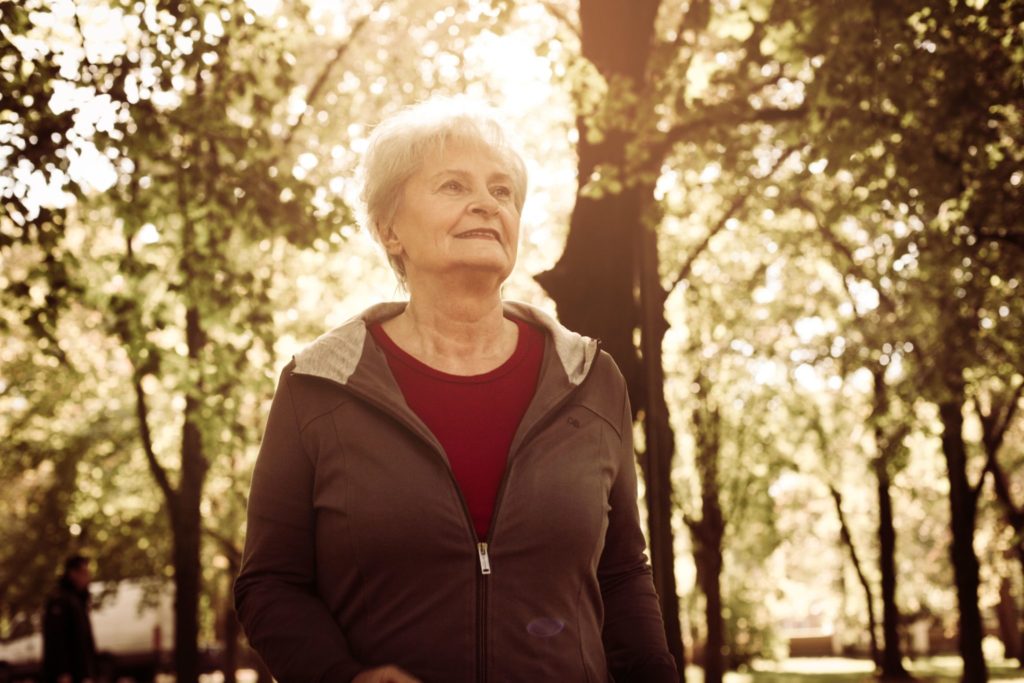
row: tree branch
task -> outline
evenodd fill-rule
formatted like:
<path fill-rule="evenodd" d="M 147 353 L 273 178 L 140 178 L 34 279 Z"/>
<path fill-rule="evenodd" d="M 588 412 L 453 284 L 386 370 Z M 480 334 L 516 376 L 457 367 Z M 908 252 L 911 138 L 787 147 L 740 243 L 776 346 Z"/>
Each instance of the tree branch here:
<path fill-rule="evenodd" d="M 884 447 L 880 455 L 884 460 L 888 461 L 893 456 L 904 440 L 909 434 L 911 430 L 911 426 L 908 421 L 903 421 L 892 433 L 884 435 L 885 441 Z"/>
<path fill-rule="evenodd" d="M 230 564 L 234 567 L 240 566 L 242 554 L 242 550 L 237 545 L 234 540 L 207 525 L 203 525 L 202 531 L 211 538 L 216 541 L 227 557 Z"/>
<path fill-rule="evenodd" d="M 552 2 L 542 1 L 538 3 L 561 24 L 573 34 L 582 43 L 583 38 L 581 30 L 578 24 L 571 19 L 568 14 L 558 7 Z"/>
<path fill-rule="evenodd" d="M 1002 505 L 1008 522 L 1018 535 L 1024 533 L 1024 507 L 1017 506 L 1013 501 L 1007 476 L 1005 472 L 994 453 L 990 453 L 986 456 L 990 462 L 986 464 L 993 476 L 994 490 L 997 498 Z"/>
<path fill-rule="evenodd" d="M 998 462 L 998 454 L 1006 432 L 1015 414 L 1024 389 L 1024 380 L 1011 393 L 1010 397 L 1005 404 L 998 406 L 994 404 L 988 414 L 983 410 L 979 402 L 975 399 L 975 408 L 983 429 L 982 440 L 986 454 L 986 461 L 977 483 L 971 492 L 976 500 L 980 494 L 986 475 L 992 473 L 997 496 L 1009 510 L 1019 514 L 1012 502 L 1005 476 Z"/>
<path fill-rule="evenodd" d="M 695 247 L 680 268 L 670 286 L 665 291 L 663 297 L 665 300 L 679 284 L 688 277 L 696 260 L 708 247 L 712 238 L 723 230 L 728 222 L 732 218 L 743 208 L 753 192 L 745 191 L 737 194 L 727 210 L 721 215 L 716 223 L 708 232 L 700 244 Z M 769 172 L 760 180 L 766 180 L 772 177 L 786 159 L 790 157 L 796 148 L 791 146 L 782 153 Z"/>
<path fill-rule="evenodd" d="M 695 33 L 705 28 L 710 21 L 711 13 L 708 0 L 692 0 L 687 9 L 681 17 L 676 29 L 675 37 L 672 43 L 673 47 L 679 49 L 683 44 L 683 35 L 688 30 L 694 30 Z"/>
<path fill-rule="evenodd" d="M 87 43 L 80 16 L 78 9 L 78 3 L 75 4 L 73 12 L 74 24 L 80 40 L 80 44 L 83 54 L 82 59 L 85 65 L 90 67 L 94 66 L 88 55 Z"/>
<path fill-rule="evenodd" d="M 169 503 L 173 502 L 177 494 L 170 482 L 165 469 L 159 462 L 154 451 L 151 434 L 148 423 L 148 407 L 146 401 L 146 396 L 142 385 L 141 376 L 134 378 L 134 388 L 136 396 L 136 413 L 139 425 L 140 436 L 150 471 Z"/>
<path fill-rule="evenodd" d="M 994 450 L 998 450 L 1001 446 L 1007 431 L 1018 409 L 1021 398 L 1024 393 L 1024 379 L 1021 382 L 1012 393 L 1009 399 L 1001 408 L 1002 416 L 994 426 L 996 430 L 996 440 L 994 443 Z"/>
<path fill-rule="evenodd" d="M 689 514 L 683 513 L 683 520 L 691 534 L 698 543 L 705 546 L 709 544 L 710 539 L 709 534 L 710 530 L 708 521 L 702 517 L 698 519 Z"/>
<path fill-rule="evenodd" d="M 790 109 L 771 107 L 760 109 L 750 108 L 739 112 L 722 107 L 708 109 L 704 116 L 679 124 L 671 129 L 666 133 L 661 145 L 667 149 L 679 142 L 691 138 L 698 132 L 704 132 L 719 127 L 725 126 L 732 127 L 747 123 L 773 123 L 796 120 L 804 117 L 810 111 L 806 104 Z"/>
<path fill-rule="evenodd" d="M 995 455 L 986 454 L 985 464 L 979 475 L 977 482 L 972 486 L 968 478 L 967 482 L 971 505 L 972 510 L 976 509 L 985 480 L 989 473 L 994 473 L 994 469 L 997 465 Z"/>
<path fill-rule="evenodd" d="M 878 279 L 870 275 L 855 259 L 851 248 L 840 239 L 825 223 L 811 204 L 802 196 L 798 196 L 795 201 L 798 206 L 808 212 L 814 219 L 819 231 L 831 247 L 845 258 L 849 272 L 856 277 L 870 283 L 878 294 L 880 304 L 887 313 L 896 314 L 896 305 L 879 284 Z M 857 305 L 854 299 L 855 311 Z M 844 278 L 844 286 L 846 286 L 845 277 Z"/>
<path fill-rule="evenodd" d="M 1019 251 L 1024 252 L 1024 233 L 1019 233 L 1013 232 L 1006 228 L 983 228 L 977 229 L 977 233 L 985 239 L 1008 245 Z"/>
<path fill-rule="evenodd" d="M 381 8 L 386 0 L 379 0 L 371 10 L 355 22 L 345 41 L 336 47 L 332 56 L 323 66 L 313 83 L 306 98 L 306 107 L 292 126 L 287 131 L 282 141 L 281 149 L 288 149 L 297 131 L 304 125 L 307 115 L 319 97 L 326 84 L 332 70 L 341 61 L 371 17 Z"/>
<path fill-rule="evenodd" d="M 683 263 L 669 287 L 664 292 L 663 296 L 665 300 L 679 284 L 688 277 L 696 260 L 707 248 L 712 238 L 723 230 L 730 219 L 745 205 L 750 193 L 743 192 L 736 195 L 728 209 L 722 215 L 714 226 L 708 232 L 703 239 L 689 254 L 685 262 Z"/>

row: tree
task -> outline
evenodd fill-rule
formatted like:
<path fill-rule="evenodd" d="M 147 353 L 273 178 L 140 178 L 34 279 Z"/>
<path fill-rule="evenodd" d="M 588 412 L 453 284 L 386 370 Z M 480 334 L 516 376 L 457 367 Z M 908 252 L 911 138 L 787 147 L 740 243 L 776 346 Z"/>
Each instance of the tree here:
<path fill-rule="evenodd" d="M 675 440 L 663 391 L 662 342 L 667 328 L 662 311 L 669 292 L 663 283 L 656 230 L 660 214 L 655 188 L 664 165 L 681 144 L 746 123 L 799 118 L 799 106 L 769 106 L 764 101 L 784 71 L 778 61 L 762 53 L 759 46 L 765 34 L 768 10 L 760 4 L 738 14 L 700 0 L 684 7 L 652 0 L 629 5 L 601 0 L 582 0 L 579 7 L 580 53 L 591 65 L 580 78 L 578 89 L 578 174 L 580 185 L 564 251 L 556 266 L 536 279 L 556 302 L 561 319 L 572 328 L 600 339 L 625 373 L 636 415 L 643 419 L 645 439 L 641 463 L 644 473 L 655 584 L 661 599 L 669 643 L 681 671 L 684 663 L 675 584 L 671 521 L 672 499 L 668 486 Z M 731 69 L 712 75 L 716 82 L 704 92 L 679 86 L 702 56 L 713 50 L 727 50 L 736 56 Z M 774 78 L 747 79 L 761 68 L 777 70 Z M 742 40 L 734 39 L 736 24 L 741 24 Z M 634 335 L 639 329 L 640 354 L 634 346 Z"/>
<path fill-rule="evenodd" d="M 843 506 L 843 495 L 832 473 L 828 473 L 827 487 L 834 504 L 840 528 L 840 541 L 848 552 L 859 584 L 864 593 L 868 622 L 867 626 L 871 658 L 877 669 L 882 670 L 882 652 L 878 642 L 877 631 L 877 620 L 875 608 L 875 594 L 867 577 L 855 543 Z M 812 418 L 810 429 L 814 432 L 823 458 L 826 462 L 834 447 L 821 418 L 817 415 Z M 827 467 L 823 469 L 835 469 Z"/>
<path fill-rule="evenodd" d="M 975 400 L 975 406 L 982 429 L 982 438 L 986 459 L 985 468 L 991 473 L 995 495 L 1002 509 L 1007 524 L 1013 531 L 1015 541 L 1013 549 L 1021 569 L 1021 576 L 1024 576 L 1024 505 L 1017 504 L 1011 491 L 1009 477 L 1001 462 L 1000 453 L 1007 434 L 1018 411 L 1024 389 L 1024 380 L 1015 387 L 1003 391 L 995 390 L 989 394 L 989 407 L 984 407 L 980 397 Z M 1005 624 L 1001 623 L 1001 630 L 1008 657 L 1015 657 L 1024 664 L 1024 645 L 1019 620 L 1019 612 L 1011 609 Z M 1012 602 L 1012 595 L 1004 595 L 1004 600 Z M 1005 582 L 1000 591 L 1006 591 L 1007 587 Z"/>
<path fill-rule="evenodd" d="M 1019 114 L 1021 87 L 1012 36 L 1018 31 L 1020 3 L 994 3 L 979 7 L 967 2 L 923 8 L 912 2 L 849 8 L 850 15 L 841 17 L 844 39 L 822 47 L 826 66 L 816 84 L 823 152 L 841 167 L 850 151 L 868 175 L 864 199 L 872 198 L 905 226 L 908 215 L 916 218 L 924 229 L 914 240 L 919 281 L 913 286 L 917 300 L 936 313 L 915 345 L 919 369 L 925 373 L 924 394 L 937 405 L 944 428 L 942 441 L 949 476 L 953 539 L 951 554 L 957 582 L 961 620 L 960 646 L 964 662 L 964 680 L 981 681 L 988 679 L 981 649 L 981 622 L 977 604 L 978 562 L 972 546 L 977 505 L 984 476 L 972 483 L 967 476 L 968 449 L 962 432 L 969 371 L 979 361 L 973 352 L 978 332 L 980 305 L 991 278 L 1020 262 L 1019 221 L 1005 212 L 1006 202 L 1021 199 L 1012 174 L 1022 150 L 1004 131 Z M 860 52 L 847 50 L 847 44 L 864 44 L 869 35 L 875 47 L 866 60 Z"/>
<path fill-rule="evenodd" d="M 341 196 L 349 188 L 337 181 L 351 170 L 353 145 L 384 108 L 421 93 L 406 87 L 432 69 L 434 86 L 465 87 L 466 78 L 449 64 L 476 23 L 496 25 L 503 14 L 488 8 L 474 16 L 470 2 L 439 10 L 428 3 L 362 3 L 337 14 L 341 30 L 324 30 L 324 17 L 300 2 L 268 17 L 242 1 L 167 4 L 154 0 L 141 5 L 113 1 L 79 5 L 71 17 L 44 0 L 5 16 L 5 66 L 5 121 L 18 121 L 3 131 L 16 143 L 15 167 L 4 166 L 3 196 L 12 220 L 0 220 L 7 249 L 34 247 L 29 274 L 14 292 L 33 333 L 46 344 L 62 306 L 79 306 L 101 314 L 102 327 L 124 353 L 137 451 L 162 495 L 174 567 L 176 666 L 178 680 L 194 680 L 198 674 L 197 636 L 213 627 L 202 619 L 200 601 L 203 578 L 211 582 L 205 600 L 215 600 L 236 555 L 246 486 L 266 406 L 252 397 L 269 397 L 279 333 L 289 328 L 281 282 L 294 245 L 328 255 L 354 233 L 354 221 Z M 26 173 L 69 191 L 70 218 L 47 206 L 33 206 Z M 206 549 L 215 571 L 203 572 L 204 535 L 216 543 L 217 552 Z M 75 156 L 89 155 L 91 177 L 84 178 Z M 78 95 L 63 105 L 54 104 L 53 94 L 71 90 Z M 100 248 L 83 249 L 78 234 L 92 234 Z M 434 60 L 403 59 L 403 55 L 434 50 Z M 60 479 L 63 502 L 74 485 L 71 476 Z M 53 524 L 66 527 L 67 514 L 52 511 Z M 211 486 L 234 494 L 215 499 L 207 490 Z M 113 26 L 121 31 L 112 43 L 104 32 Z M 81 112 L 103 110 L 95 122 Z M 218 524 L 202 523 L 216 509 Z M 300 144 L 330 153 L 301 152 Z"/>
<path fill-rule="evenodd" d="M 899 355 L 907 340 L 895 336 L 900 332 L 891 324 L 893 320 L 909 317 L 911 309 L 899 303 L 899 286 L 891 284 L 900 276 L 881 274 L 893 272 L 891 263 L 904 256 L 905 244 L 891 239 L 865 245 L 855 258 L 853 249 L 845 242 L 834 225 L 844 210 L 860 211 L 859 202 L 847 200 L 847 204 L 831 203 L 823 196 L 817 196 L 813 202 L 801 197 L 797 202 L 811 215 L 823 240 L 834 253 L 832 261 L 840 271 L 849 310 L 855 314 L 848 334 L 856 340 L 856 349 L 848 363 L 848 371 L 861 367 L 868 371 L 872 379 L 871 411 L 868 421 L 875 446 L 870 466 L 875 480 L 879 514 L 878 526 L 879 560 L 881 579 L 883 642 L 877 661 L 882 676 L 888 678 L 910 678 L 902 662 L 899 609 L 896 597 L 896 537 L 891 489 L 893 474 L 907 462 L 903 441 L 913 426 L 910 416 L 895 414 L 888 370 L 894 355 Z M 869 287 L 878 303 L 859 300 L 853 288 L 859 285 Z M 831 197 L 843 197 L 843 190 L 833 186 L 830 191 Z M 822 218 L 814 204 L 822 207 L 828 218 Z M 914 336 L 904 329 L 902 336 Z M 883 235 L 889 226 L 882 224 Z"/>
<path fill-rule="evenodd" d="M 99 310 L 130 361 L 138 432 L 149 469 L 163 495 L 172 535 L 175 594 L 175 657 L 178 680 L 196 680 L 199 666 L 197 646 L 202 492 L 211 459 L 231 440 L 232 409 L 252 384 L 243 378 L 255 347 L 272 357 L 267 272 L 251 267 L 261 241 L 278 236 L 307 243 L 335 228 L 345 211 L 320 216 L 312 209 L 314 189 L 289 174 L 276 174 L 273 126 L 277 111 L 267 103 L 286 99 L 291 69 L 284 47 L 242 3 L 223 2 L 213 6 L 177 5 L 164 9 L 153 3 L 124 38 L 129 48 L 110 55 L 92 36 L 106 16 L 94 8 L 80 8 L 72 23 L 82 45 L 53 45 L 49 47 L 78 71 L 76 84 L 107 105 L 107 118 L 79 145 L 102 150 L 114 163 L 107 167 L 111 192 L 95 198 L 82 191 L 81 206 L 111 219 L 116 232 L 107 232 L 96 271 L 105 272 L 115 286 L 83 290 L 82 299 Z M 160 451 L 174 450 L 165 427 L 176 423 L 181 431 L 177 460 Z M 65 229 L 48 246 L 51 254 L 68 248 Z M 106 7 L 116 17 L 125 17 L 125 8 Z M 254 79 L 256 64 L 272 67 Z M 167 402 L 154 407 L 154 394 L 163 394 Z M 33 54 L 22 51 L 20 58 L 31 66 Z M 50 13 L 49 22 L 60 27 L 58 15 Z"/>

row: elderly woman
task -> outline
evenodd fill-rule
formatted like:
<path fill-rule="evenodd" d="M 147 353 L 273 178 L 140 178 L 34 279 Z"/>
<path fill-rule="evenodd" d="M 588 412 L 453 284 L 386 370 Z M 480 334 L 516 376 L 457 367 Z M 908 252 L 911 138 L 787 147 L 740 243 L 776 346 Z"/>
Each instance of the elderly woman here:
<path fill-rule="evenodd" d="M 631 415 L 622 375 L 595 341 L 573 333 L 536 308 L 501 300 L 501 287 L 515 265 L 526 182 L 526 168 L 491 117 L 432 102 L 405 110 L 376 128 L 364 158 L 366 221 L 409 293 L 408 302 L 379 304 L 321 337 L 296 356 L 282 372 L 253 476 L 243 564 L 235 588 L 238 614 L 252 645 L 281 682 L 533 682 L 678 681 L 668 650 L 638 521 Z"/>

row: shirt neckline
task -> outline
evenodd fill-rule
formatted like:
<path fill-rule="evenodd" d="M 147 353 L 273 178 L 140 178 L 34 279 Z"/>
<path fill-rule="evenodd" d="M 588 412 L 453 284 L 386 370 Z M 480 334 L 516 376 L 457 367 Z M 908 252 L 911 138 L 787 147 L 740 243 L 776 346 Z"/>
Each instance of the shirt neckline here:
<path fill-rule="evenodd" d="M 376 342 L 381 346 L 389 360 L 397 361 L 412 371 L 435 380 L 460 384 L 478 384 L 494 381 L 513 371 L 523 362 L 532 344 L 532 337 L 536 336 L 536 332 L 524 321 L 506 316 L 518 326 L 518 337 L 516 347 L 511 356 L 499 366 L 485 373 L 470 375 L 460 375 L 445 372 L 432 367 L 416 358 L 397 345 L 382 327 L 382 322 L 373 323 L 369 329 Z"/>

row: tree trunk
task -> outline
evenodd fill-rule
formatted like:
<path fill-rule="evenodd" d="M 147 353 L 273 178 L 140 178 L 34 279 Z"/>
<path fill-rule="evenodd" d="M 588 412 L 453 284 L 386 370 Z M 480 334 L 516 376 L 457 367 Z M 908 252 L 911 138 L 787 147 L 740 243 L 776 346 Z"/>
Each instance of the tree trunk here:
<path fill-rule="evenodd" d="M 1024 381 L 1008 394 L 1006 402 L 995 401 L 989 412 L 985 413 L 977 402 L 978 413 L 983 431 L 983 443 L 986 453 L 986 469 L 991 473 L 994 491 L 1002 506 L 1006 523 L 1014 530 L 1014 544 L 1012 552 L 1018 559 L 1024 578 L 1024 507 L 1018 506 L 1013 499 L 1009 480 L 999 460 L 998 455 L 1006 434 L 1016 414 L 1024 389 Z M 1000 628 L 1006 648 L 1006 658 L 1017 658 L 1020 666 L 1024 669 L 1024 631 L 1021 627 L 1021 608 L 1012 595 L 1012 582 L 1004 578 L 1000 590 Z"/>
<path fill-rule="evenodd" d="M 577 194 L 564 251 L 553 269 L 536 276 L 537 281 L 555 302 L 560 320 L 568 327 L 602 341 L 602 348 L 612 355 L 626 379 L 634 412 L 641 411 L 645 403 L 643 371 L 634 341 L 634 332 L 641 324 L 639 305 L 634 293 L 637 248 L 635 237 L 644 229 L 640 220 L 641 201 L 636 190 L 627 190 L 617 194 L 607 194 L 597 199 Z M 624 141 L 594 145 L 586 143 L 587 131 L 585 122 L 580 118 L 578 125 L 580 141 L 578 147 L 579 160 L 578 175 L 582 186 L 599 163 L 625 163 Z"/>
<path fill-rule="evenodd" d="M 989 453 L 990 468 L 997 497 L 1003 505 L 1006 522 L 1014 531 L 1015 537 L 1014 546 L 1012 551 L 1019 563 L 1022 578 L 1024 578 L 1024 509 L 1015 505 L 1010 494 L 1009 485 L 1005 472 L 1000 464 L 994 457 L 995 453 Z M 1016 631 L 1018 635 L 1014 646 L 1007 643 L 1007 658 L 1016 658 L 1021 668 L 1024 668 L 1024 628 L 1021 628 L 1021 620 L 1024 615 L 1019 605 L 1017 607 Z"/>
<path fill-rule="evenodd" d="M 1017 658 L 1020 669 L 1024 669 L 1024 628 L 1022 628 L 1022 619 L 1024 619 L 1024 611 L 1018 607 L 1018 618 L 1017 623 L 1018 633 Z M 1020 564 L 1022 580 L 1024 577 L 1024 541 L 1018 543 L 1015 550 Z"/>
<path fill-rule="evenodd" d="M 198 618 L 198 605 L 201 586 L 201 566 L 200 562 L 201 530 L 200 500 L 205 474 L 205 461 L 202 455 L 199 432 L 194 420 L 199 401 L 190 397 L 186 402 L 186 419 L 182 457 L 182 475 L 173 520 L 174 538 L 173 554 L 175 579 L 175 661 L 176 679 L 178 683 L 196 683 L 200 674 L 198 644 L 199 623 Z"/>
<path fill-rule="evenodd" d="M 1004 645 L 1006 658 L 1021 660 L 1021 648 L 1020 609 L 1013 591 L 1012 582 L 1008 577 L 1003 576 L 1000 580 L 999 601 L 996 612 L 998 619 L 1000 638 Z"/>
<path fill-rule="evenodd" d="M 961 383 L 951 387 L 952 395 L 939 403 L 940 418 L 943 425 L 942 446 L 947 466 L 949 479 L 952 535 L 951 556 L 954 571 L 959 609 L 959 648 L 963 663 L 963 676 L 961 680 L 965 683 L 985 683 L 989 678 L 982 650 L 983 629 L 978 602 L 979 564 L 973 548 L 976 510 L 975 494 L 968 481 L 966 449 L 962 434 L 963 420 L 964 387 Z"/>
<path fill-rule="evenodd" d="M 199 387 L 190 390 L 185 401 L 180 484 L 173 508 L 175 593 L 175 659 L 176 683 L 197 683 L 200 671 L 198 644 L 199 623 L 198 618 L 198 605 L 201 587 L 201 500 L 207 469 L 199 423 L 200 400 L 196 394 L 201 390 L 201 382 Z M 193 303 L 186 310 L 186 337 L 189 359 L 194 364 L 198 361 L 206 340 L 201 324 L 198 306 Z M 186 245 L 190 246 L 189 231 L 186 227 Z"/>
<path fill-rule="evenodd" d="M 672 456 L 674 452 L 674 435 L 670 426 L 662 386 L 658 383 L 656 395 L 651 398 L 656 407 L 644 420 L 646 447 L 643 458 L 645 478 L 647 482 L 646 495 L 651 553 L 652 573 L 661 608 L 669 650 L 673 655 L 682 681 L 684 677 L 685 658 L 679 614 L 680 610 L 675 575 L 674 535 L 671 527 L 672 505 L 670 490 Z M 660 356 L 656 366 L 660 373 Z"/>
<path fill-rule="evenodd" d="M 704 683 L 722 683 L 725 671 L 725 634 L 721 588 L 721 577 L 723 566 L 723 545 L 725 522 L 720 500 L 719 475 L 720 441 L 720 416 L 710 401 L 706 377 L 701 373 L 697 379 L 699 404 L 693 411 L 693 422 L 696 445 L 696 468 L 700 479 L 701 497 L 701 520 L 686 519 L 694 540 L 694 556 L 697 569 L 697 579 L 705 596 L 707 637 L 704 650 Z"/>
<path fill-rule="evenodd" d="M 634 332 L 641 324 L 640 303 L 636 297 L 638 242 L 643 230 L 642 210 L 654 202 L 652 192 L 636 187 L 627 177 L 622 190 L 591 197 L 578 192 L 562 256 L 552 269 L 535 277 L 556 303 L 561 321 L 571 328 L 598 339 L 615 360 L 626 378 L 634 411 L 644 408 L 643 371 L 634 341 Z M 581 52 L 596 68 L 612 90 L 600 107 L 614 109 L 618 95 L 635 94 L 642 84 L 654 34 L 654 23 L 660 0 L 637 0 L 628 4 L 614 0 L 580 0 Z M 581 190 L 600 167 L 624 171 L 627 167 L 627 149 L 638 133 L 626 121 L 593 131 L 582 113 L 577 118 L 578 182 Z"/>
<path fill-rule="evenodd" d="M 223 601 L 222 611 L 223 625 L 223 659 L 221 663 L 221 668 L 224 678 L 223 683 L 237 683 L 240 627 L 234 608 L 230 588 Z M 238 572 L 233 572 L 233 576 Z"/>
<path fill-rule="evenodd" d="M 879 511 L 879 564 L 881 579 L 881 593 L 883 608 L 883 650 L 881 656 L 881 674 L 883 678 L 896 680 L 911 678 L 902 663 L 902 651 L 900 637 L 900 618 L 896 595 L 896 538 L 891 493 L 890 463 L 901 444 L 904 432 L 888 433 L 886 423 L 890 411 L 888 387 L 885 378 L 885 366 L 876 363 L 872 368 L 874 394 L 872 416 L 876 453 L 872 465 L 876 480 Z"/>
<path fill-rule="evenodd" d="M 883 608 L 883 643 L 881 675 L 887 679 L 909 679 L 910 677 L 903 665 L 899 629 L 900 616 L 896 598 L 896 574 L 895 551 L 896 538 L 890 489 L 890 481 L 886 459 L 876 457 L 874 461 L 879 505 L 879 528 L 878 532 L 880 548 L 879 561 L 881 577 L 881 588 Z"/>
<path fill-rule="evenodd" d="M 200 672 L 198 646 L 198 601 L 200 589 L 200 527 L 198 509 L 193 510 L 185 509 L 184 500 L 175 512 L 173 552 L 175 587 L 175 598 L 174 605 L 175 623 L 174 656 L 176 681 L 183 683 L 197 683 Z"/>
<path fill-rule="evenodd" d="M 664 291 L 658 280 L 656 236 L 644 226 L 644 213 L 654 205 L 653 187 L 623 177 L 623 186 L 594 197 L 578 193 L 564 250 L 555 267 L 535 277 L 555 302 L 561 321 L 569 327 L 601 341 L 603 348 L 613 356 L 626 379 L 635 416 L 643 415 L 645 447 L 641 462 L 646 489 L 652 567 L 665 625 L 668 644 L 684 681 L 684 653 L 675 580 L 670 473 L 675 444 L 664 394 L 661 344 L 666 327 L 663 316 Z M 622 94 L 635 93 L 643 81 L 653 37 L 654 23 L 660 0 L 639 0 L 630 4 L 611 0 L 580 0 L 581 50 L 609 84 L 610 94 L 601 106 L 621 110 Z M 637 136 L 629 118 L 597 131 L 590 129 L 586 116 L 577 117 L 580 190 L 600 167 L 624 172 L 628 168 L 627 149 Z M 635 346 L 635 331 L 639 329 L 644 352 L 642 362 Z"/>
<path fill-rule="evenodd" d="M 723 565 L 723 558 L 719 539 L 719 547 L 703 547 L 694 552 L 697 566 L 697 577 L 706 601 L 705 611 L 707 634 L 704 651 L 704 683 L 722 683 L 725 672 L 725 631 L 723 615 L 723 603 L 721 589 L 721 576 Z"/>
<path fill-rule="evenodd" d="M 649 532 L 651 540 L 652 569 L 664 619 L 667 640 L 681 678 L 685 677 L 685 662 L 675 574 L 674 536 L 671 523 L 672 517 L 671 470 L 675 447 L 675 438 L 664 393 L 664 377 L 661 351 L 664 334 L 668 327 L 663 315 L 664 291 L 658 279 L 658 260 L 656 234 L 652 229 L 642 229 L 639 266 L 642 315 L 641 336 L 643 357 L 645 398 L 645 447 L 643 463 L 645 474 Z"/>
<path fill-rule="evenodd" d="M 844 546 L 848 549 L 854 569 L 865 595 L 868 618 L 868 629 L 871 657 L 877 669 L 882 670 L 882 661 L 877 636 L 877 626 L 874 603 L 875 603 L 873 592 L 861 565 L 842 507 L 842 496 L 838 489 L 830 485 L 830 491 L 835 504 L 840 525 L 840 537 Z"/>

